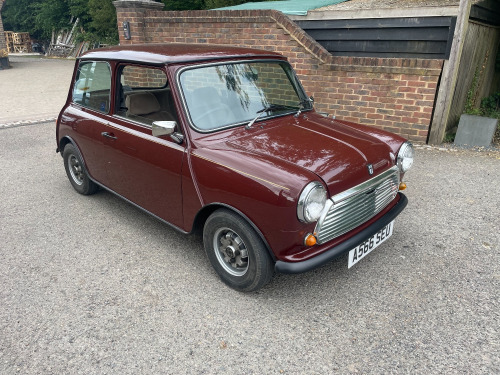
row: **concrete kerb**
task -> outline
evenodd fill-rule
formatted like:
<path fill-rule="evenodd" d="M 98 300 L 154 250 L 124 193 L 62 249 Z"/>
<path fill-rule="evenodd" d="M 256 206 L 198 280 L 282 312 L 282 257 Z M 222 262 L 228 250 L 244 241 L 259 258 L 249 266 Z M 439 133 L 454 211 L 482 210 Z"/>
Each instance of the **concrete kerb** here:
<path fill-rule="evenodd" d="M 17 127 L 31 125 L 35 125 L 50 122 L 54 122 L 57 120 L 57 116 L 53 116 L 55 117 L 52 117 L 41 119 L 23 120 L 12 122 L 0 124 L 0 129 Z"/>

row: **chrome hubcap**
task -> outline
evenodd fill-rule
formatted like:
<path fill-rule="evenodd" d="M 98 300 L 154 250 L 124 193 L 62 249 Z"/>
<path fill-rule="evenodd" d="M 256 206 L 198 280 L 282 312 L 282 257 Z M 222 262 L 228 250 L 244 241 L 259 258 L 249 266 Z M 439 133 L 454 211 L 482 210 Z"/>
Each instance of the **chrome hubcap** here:
<path fill-rule="evenodd" d="M 75 155 L 70 155 L 68 161 L 68 163 L 69 171 L 73 180 L 76 184 L 81 185 L 83 184 L 84 178 L 83 169 L 78 159 L 77 159 Z"/>
<path fill-rule="evenodd" d="M 247 271 L 249 262 L 247 249 L 241 237 L 234 231 L 228 228 L 221 228 L 215 233 L 213 241 L 213 247 L 218 260 L 224 269 L 233 276 L 243 276 Z"/>

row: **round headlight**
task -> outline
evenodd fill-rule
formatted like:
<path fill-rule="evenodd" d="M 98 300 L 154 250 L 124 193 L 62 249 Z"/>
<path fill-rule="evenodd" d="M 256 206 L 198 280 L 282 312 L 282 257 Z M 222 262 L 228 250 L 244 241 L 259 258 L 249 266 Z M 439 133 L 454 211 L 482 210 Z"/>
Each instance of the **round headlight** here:
<path fill-rule="evenodd" d="M 414 150 L 413 145 L 409 142 L 405 142 L 401 147 L 398 153 L 397 160 L 397 164 L 399 168 L 400 172 L 404 173 L 408 171 L 411 167 L 413 163 L 414 159 Z"/>
<path fill-rule="evenodd" d="M 297 209 L 297 214 L 300 221 L 309 223 L 317 221 L 320 217 L 325 205 L 327 198 L 327 193 L 325 189 L 321 183 L 317 182 L 311 182 L 304 188 L 299 198 Z"/>

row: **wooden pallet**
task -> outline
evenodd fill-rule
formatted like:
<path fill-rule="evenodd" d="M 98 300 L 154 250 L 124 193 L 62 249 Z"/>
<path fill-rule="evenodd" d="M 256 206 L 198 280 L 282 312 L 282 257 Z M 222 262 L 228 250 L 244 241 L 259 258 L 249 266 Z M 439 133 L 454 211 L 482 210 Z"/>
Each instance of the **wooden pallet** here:
<path fill-rule="evenodd" d="M 32 52 L 31 41 L 30 37 L 28 32 L 20 32 L 18 33 L 10 31 L 5 31 L 5 34 L 7 49 L 9 53 L 27 53 Z"/>
<path fill-rule="evenodd" d="M 13 53 L 14 51 L 14 45 L 12 37 L 13 33 L 12 31 L 5 31 L 5 36 L 7 49 L 9 53 Z"/>
<path fill-rule="evenodd" d="M 29 33 L 25 32 L 21 32 L 17 33 L 13 33 L 12 37 L 14 44 L 16 44 L 18 45 L 30 43 L 30 38 Z"/>
<path fill-rule="evenodd" d="M 27 44 L 15 44 L 14 47 L 14 52 L 17 53 L 28 53 L 32 52 L 31 43 Z"/>

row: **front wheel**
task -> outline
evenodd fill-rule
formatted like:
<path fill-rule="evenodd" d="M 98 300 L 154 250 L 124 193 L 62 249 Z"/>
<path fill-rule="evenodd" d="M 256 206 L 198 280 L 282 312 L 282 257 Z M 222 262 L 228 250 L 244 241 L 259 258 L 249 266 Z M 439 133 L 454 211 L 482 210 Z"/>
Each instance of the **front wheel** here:
<path fill-rule="evenodd" d="M 226 209 L 219 209 L 212 214 L 205 223 L 203 237 L 205 250 L 212 265 L 223 282 L 236 290 L 248 292 L 260 289 L 271 280 L 274 270 L 274 265 L 263 242 L 252 227 L 240 216 Z"/>
<path fill-rule="evenodd" d="M 65 170 L 68 177 L 72 185 L 77 192 L 84 195 L 89 195 L 94 193 L 98 190 L 98 186 L 89 178 L 86 171 L 82 160 L 76 148 L 73 144 L 69 143 L 64 147 L 63 154 L 63 158 Z"/>

